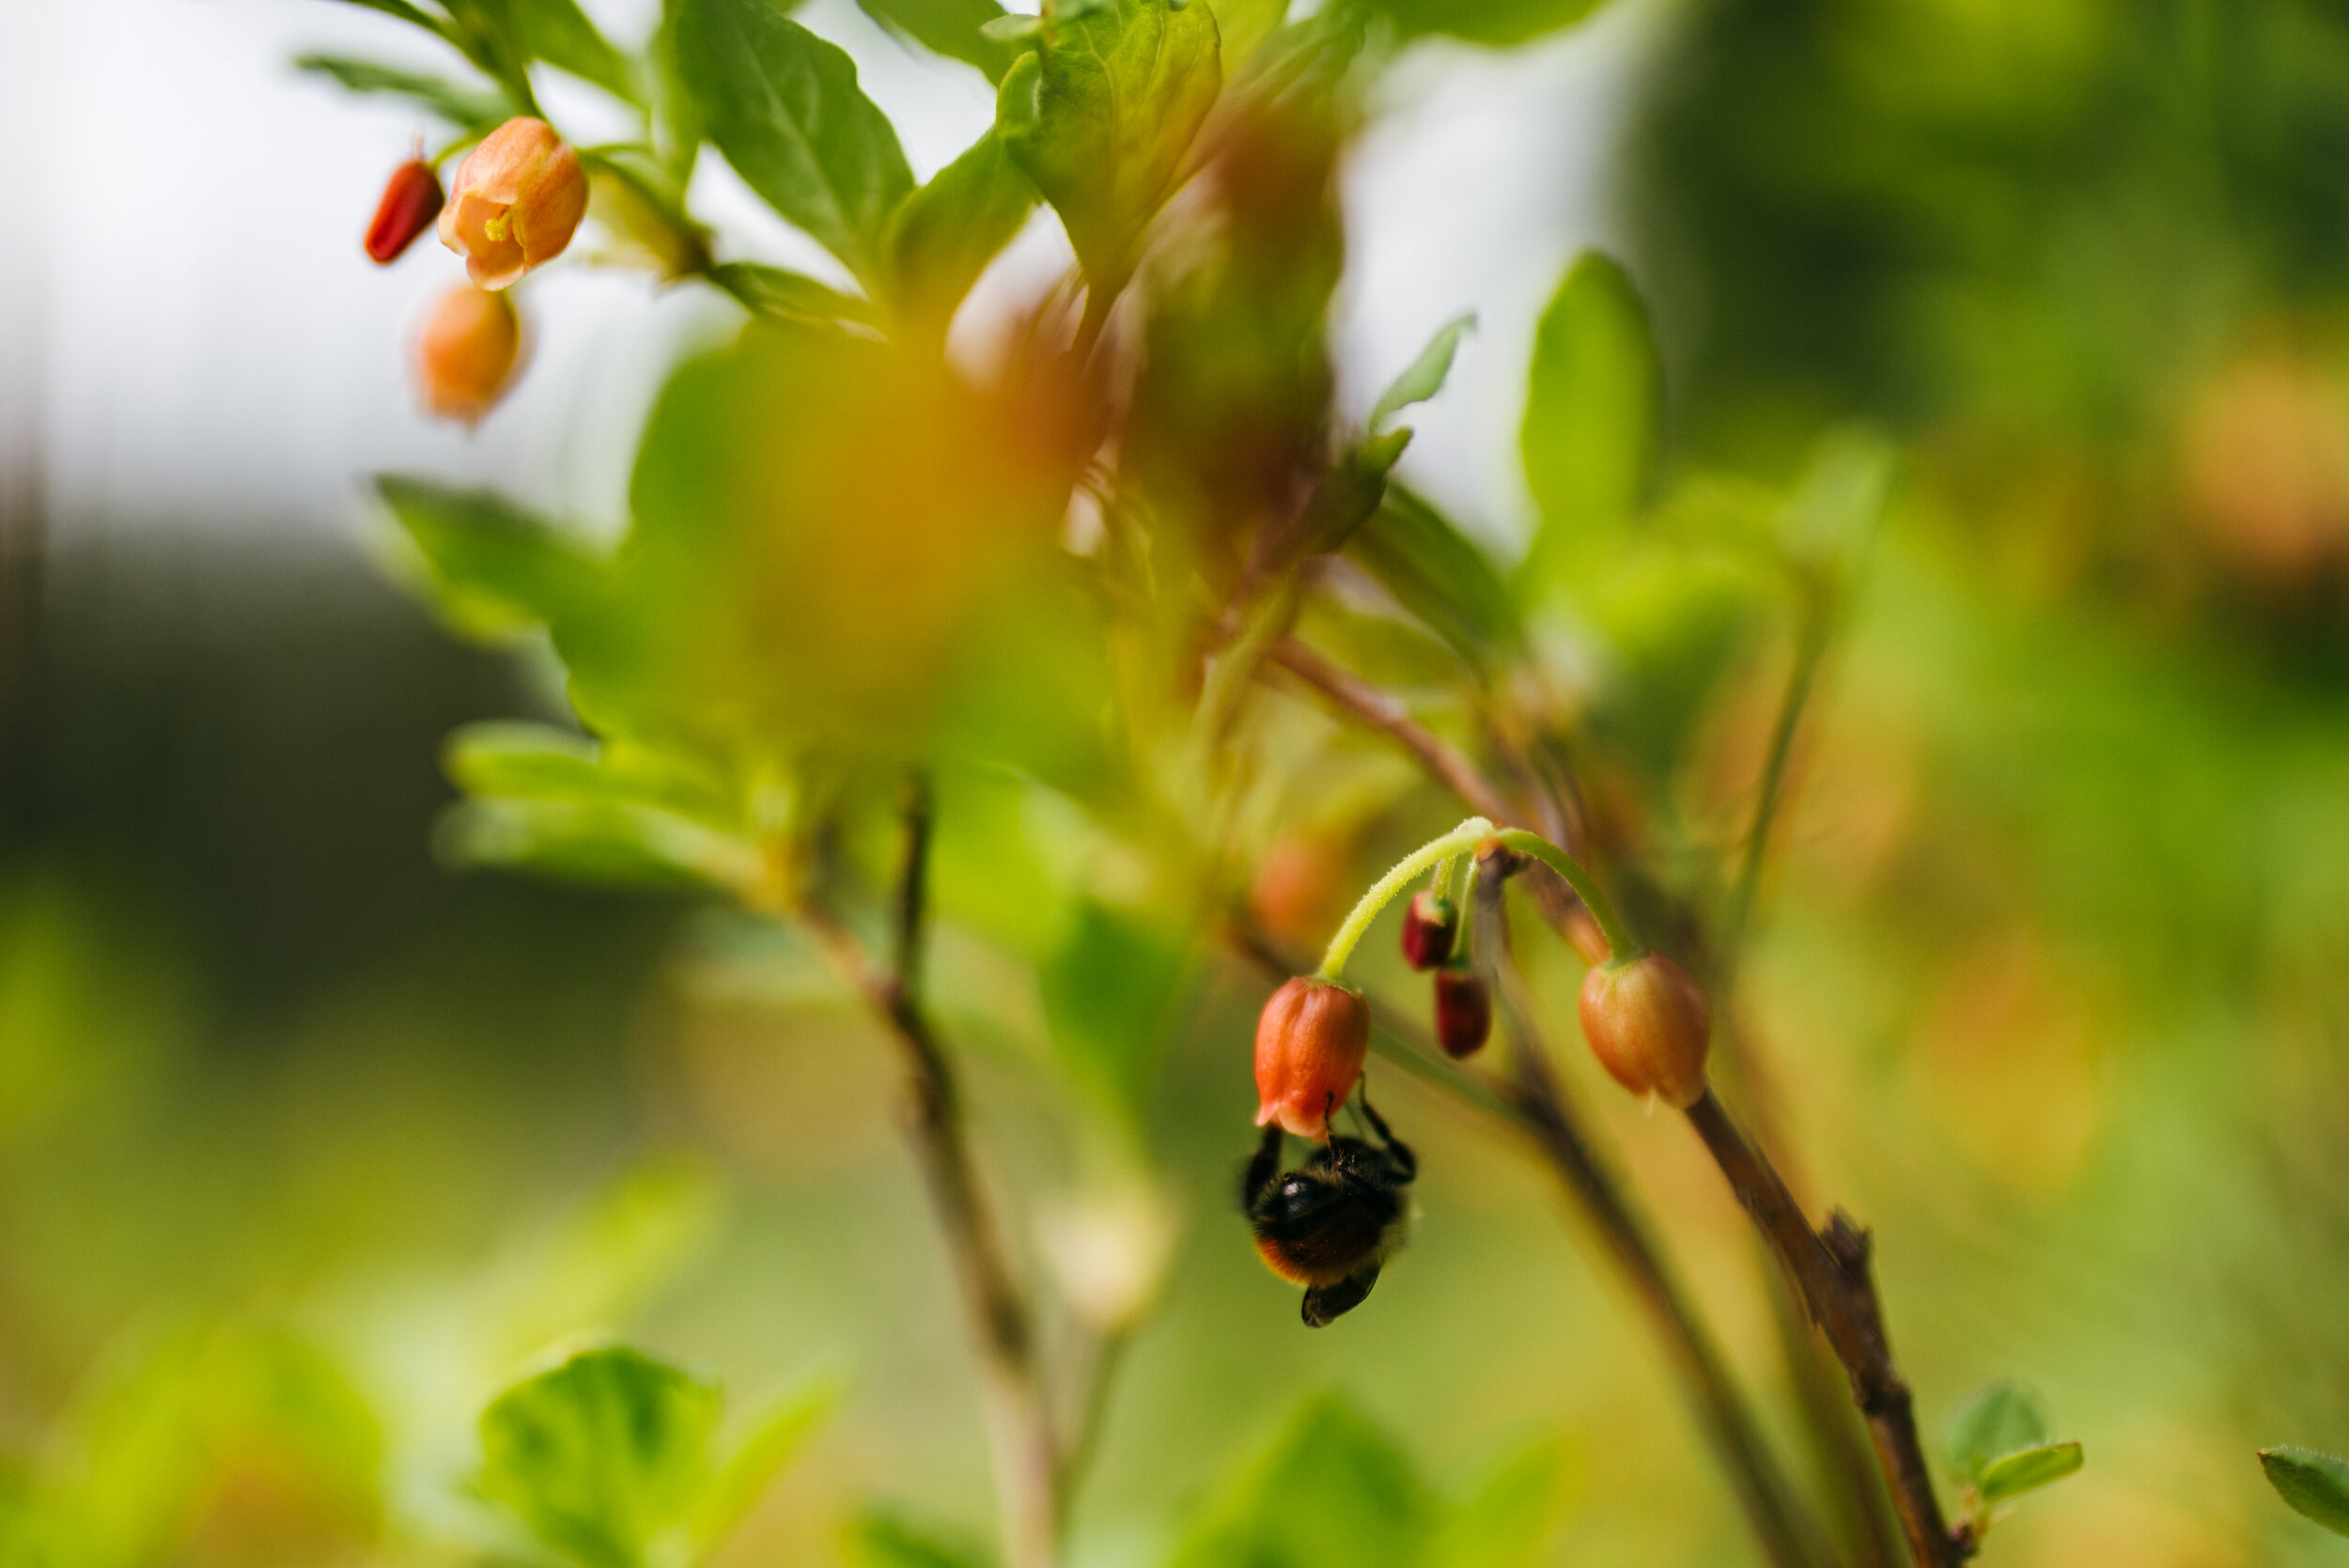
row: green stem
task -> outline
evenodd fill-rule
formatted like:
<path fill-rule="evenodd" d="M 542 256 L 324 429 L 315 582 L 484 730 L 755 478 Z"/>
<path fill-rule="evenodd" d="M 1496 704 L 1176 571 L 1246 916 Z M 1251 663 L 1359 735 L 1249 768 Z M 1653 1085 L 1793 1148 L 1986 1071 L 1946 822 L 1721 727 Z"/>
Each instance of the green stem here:
<path fill-rule="evenodd" d="M 1317 978 L 1333 983 L 1340 982 L 1346 963 L 1382 908 L 1421 874 L 1443 860 L 1472 851 L 1478 843 L 1494 833 L 1493 824 L 1485 816 L 1474 816 L 1401 860 L 1364 893 L 1330 941 Z"/>
<path fill-rule="evenodd" d="M 1560 874 L 1590 910 L 1609 945 L 1612 961 L 1637 957 L 1644 950 L 1631 936 L 1605 892 L 1580 864 L 1540 835 L 1522 829 L 1507 829 L 1496 835 L 1506 848 L 1533 857 Z"/>

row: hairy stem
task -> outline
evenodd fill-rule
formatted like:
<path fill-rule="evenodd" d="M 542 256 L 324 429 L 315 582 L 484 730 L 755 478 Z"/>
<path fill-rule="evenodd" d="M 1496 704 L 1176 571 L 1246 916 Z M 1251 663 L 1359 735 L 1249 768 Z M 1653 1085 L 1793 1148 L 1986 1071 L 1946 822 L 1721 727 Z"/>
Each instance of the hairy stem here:
<path fill-rule="evenodd" d="M 950 1252 L 976 1344 L 998 1495 L 1004 1568 L 1054 1568 L 1058 1548 L 1060 1462 L 1034 1325 L 976 1171 L 957 1079 L 919 994 L 931 809 L 927 788 L 917 779 L 909 782 L 903 805 L 904 845 L 892 904 L 891 960 L 887 969 L 876 964 L 862 942 L 819 900 L 804 899 L 798 913 L 839 973 L 884 1022 L 901 1050 L 909 1090 L 908 1131 Z"/>
<path fill-rule="evenodd" d="M 1495 831 L 1492 822 L 1477 815 L 1401 859 L 1363 894 L 1330 940 L 1318 977 L 1334 983 L 1341 980 L 1346 963 L 1380 911 L 1420 875 L 1435 865 L 1469 851 Z"/>
<path fill-rule="evenodd" d="M 1839 1210 L 1822 1231 L 1814 1231 L 1774 1168 L 1736 1127 L 1710 1090 L 1686 1114 L 1796 1287 L 1849 1378 L 1852 1394 L 1866 1424 L 1915 1568 L 1954 1568 L 1971 1555 L 1970 1538 L 1952 1533 L 1944 1520 L 1915 1422 L 1911 1394 L 1893 1361 L 1871 1266 L 1871 1237 Z"/>

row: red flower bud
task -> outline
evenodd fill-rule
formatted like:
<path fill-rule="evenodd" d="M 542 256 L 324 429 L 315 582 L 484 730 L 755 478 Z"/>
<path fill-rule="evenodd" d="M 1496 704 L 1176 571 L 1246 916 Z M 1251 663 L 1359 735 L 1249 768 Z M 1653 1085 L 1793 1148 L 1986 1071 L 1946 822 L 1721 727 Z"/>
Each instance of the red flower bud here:
<path fill-rule="evenodd" d="M 429 411 L 439 416 L 474 424 L 502 398 L 519 367 L 521 345 L 521 319 L 509 297 L 461 283 L 441 298 L 428 318 L 417 347 L 415 372 L 419 390 Z"/>
<path fill-rule="evenodd" d="M 1360 994 L 1316 977 L 1296 977 L 1283 984 L 1267 1002 L 1259 1018 L 1254 1049 L 1254 1070 L 1260 1099 L 1257 1126 L 1276 1121 L 1290 1134 L 1316 1141 L 1328 1139 L 1330 1115 L 1350 1096 L 1365 1061 L 1370 1027 L 1368 1008 Z"/>
<path fill-rule="evenodd" d="M 567 248 L 587 208 L 589 187 L 576 153 L 544 120 L 519 116 L 491 132 L 459 165 L 452 179 L 454 197 L 439 216 L 439 233 L 444 244 L 466 257 L 469 278 L 480 288 L 500 290 Z"/>
<path fill-rule="evenodd" d="M 1663 955 L 1651 953 L 1633 958 L 1604 963 L 1589 970 L 1581 990 L 1579 1010 L 1584 1035 L 1602 1065 L 1618 1082 L 1635 1094 L 1656 1094 L 1675 1109 L 1685 1110 L 1705 1092 L 1704 1064 L 1709 1044 L 1710 1006 L 1703 988 L 1683 966 Z"/>
<path fill-rule="evenodd" d="M 1450 1058 L 1464 1059 L 1482 1048 L 1489 1035 L 1491 1021 L 1490 995 L 1482 978 L 1470 970 L 1444 969 L 1435 973 L 1435 1029 L 1439 1045 Z"/>
<path fill-rule="evenodd" d="M 379 265 L 387 265 L 398 257 L 420 234 L 432 225 L 444 204 L 444 195 L 438 177 L 430 164 L 418 157 L 399 165 L 389 178 L 364 241 L 366 255 Z"/>
<path fill-rule="evenodd" d="M 1450 958 L 1458 929 L 1458 912 L 1448 898 L 1431 890 L 1420 890 L 1409 902 L 1402 924 L 1401 941 L 1407 960 L 1414 970 L 1425 970 L 1439 968 Z"/>

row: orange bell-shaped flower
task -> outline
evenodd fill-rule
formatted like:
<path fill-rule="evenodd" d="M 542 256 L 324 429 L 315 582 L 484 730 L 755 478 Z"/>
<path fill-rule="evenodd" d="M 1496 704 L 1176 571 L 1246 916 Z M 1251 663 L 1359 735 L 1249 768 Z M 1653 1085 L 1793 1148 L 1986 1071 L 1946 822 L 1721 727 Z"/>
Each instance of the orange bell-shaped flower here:
<path fill-rule="evenodd" d="M 466 257 L 468 275 L 477 287 L 501 290 L 566 249 L 586 210 L 589 188 L 577 155 L 545 121 L 522 116 L 506 122 L 475 147 L 459 165 L 451 181 L 453 194 L 439 216 L 439 233 L 444 244 Z"/>
<path fill-rule="evenodd" d="M 1654 1094 L 1677 1110 L 1686 1110 L 1703 1094 L 1711 1017 L 1709 1001 L 1702 986 L 1683 966 L 1661 954 L 1646 953 L 1632 958 L 1602 963 L 1589 970 L 1579 996 L 1579 1013 L 1586 1041 L 1609 1074 L 1634 1094 Z"/>
<path fill-rule="evenodd" d="M 1368 1045 L 1371 1017 L 1361 995 L 1337 984 L 1313 977 L 1296 977 L 1283 984 L 1267 1002 L 1259 1018 L 1254 1049 L 1254 1073 L 1260 1098 L 1256 1126 L 1276 1122 L 1294 1136 L 1318 1141 L 1328 1139 L 1330 1115 L 1350 1096 L 1362 1070 Z"/>
<path fill-rule="evenodd" d="M 519 314 L 509 296 L 461 283 L 440 299 L 429 315 L 418 342 L 414 365 L 417 384 L 425 405 L 436 416 L 474 424 L 495 406 L 510 385 L 521 365 L 522 331 Z"/>

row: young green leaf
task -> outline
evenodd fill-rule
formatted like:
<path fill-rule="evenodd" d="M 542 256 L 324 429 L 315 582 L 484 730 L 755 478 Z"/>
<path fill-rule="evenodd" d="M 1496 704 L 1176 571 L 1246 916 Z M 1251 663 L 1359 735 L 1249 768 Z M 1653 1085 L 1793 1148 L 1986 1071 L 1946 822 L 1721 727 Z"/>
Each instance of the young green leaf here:
<path fill-rule="evenodd" d="M 901 313 L 941 333 L 981 272 L 1025 224 L 1038 198 L 1034 184 L 1012 159 L 992 129 L 904 201 L 890 225 L 888 250 L 894 298 Z"/>
<path fill-rule="evenodd" d="M 1542 1560 L 1543 1550 L 1561 1525 L 1573 1493 L 1577 1465 L 1574 1448 L 1563 1437 L 1551 1436 L 1537 1440 L 1503 1459 L 1450 1510 L 1427 1557 L 1427 1568 L 1527 1568 Z"/>
<path fill-rule="evenodd" d="M 297 70 L 328 77 L 353 93 L 392 95 L 408 98 L 457 128 L 474 133 L 486 133 L 513 114 L 511 103 L 496 92 L 468 87 L 443 80 L 356 58 L 319 54 L 298 56 L 292 63 Z"/>
<path fill-rule="evenodd" d="M 2349 1536 L 2349 1461 L 2305 1448 L 2284 1446 L 2259 1451 L 2259 1457 L 2267 1480 L 2287 1504 L 2306 1517 L 2338 1534 Z"/>
<path fill-rule="evenodd" d="M 1215 13 L 1220 35 L 1221 73 L 1225 82 L 1235 81 L 1257 52 L 1258 46 L 1280 28 L 1289 9 L 1289 0 L 1207 0 Z"/>
<path fill-rule="evenodd" d="M 418 554 L 435 597 L 453 624 L 469 634 L 492 638 L 554 619 L 591 601 L 601 584 L 603 563 L 568 535 L 490 491 L 459 489 L 414 478 L 385 474 L 377 489 Z"/>
<path fill-rule="evenodd" d="M 1519 442 L 1527 479 L 1542 517 L 1525 568 L 1531 586 L 1538 588 L 1555 581 L 1614 538 L 1635 512 L 1651 480 L 1658 442 L 1661 377 L 1644 307 L 1623 268 L 1601 254 L 1586 252 L 1569 271 L 1537 327 Z"/>
<path fill-rule="evenodd" d="M 1984 1508 L 2060 1480 L 2078 1470 L 2084 1462 L 2083 1445 L 2077 1441 L 2042 1443 L 2004 1454 L 1984 1467 L 1976 1483 L 1976 1490 Z"/>
<path fill-rule="evenodd" d="M 588 1568 L 643 1568 L 654 1540 L 684 1519 L 710 1479 L 709 1445 L 721 1404 L 716 1389 L 626 1345 L 584 1350 L 506 1390 L 482 1413 L 482 1493 L 514 1512 L 546 1546 Z"/>
<path fill-rule="evenodd" d="M 443 37 L 446 37 L 446 28 L 441 20 L 406 0 L 344 0 L 344 2 L 390 15 Z"/>
<path fill-rule="evenodd" d="M 1476 318 L 1472 312 L 1453 319 L 1439 330 L 1410 365 L 1389 387 L 1373 407 L 1367 425 L 1374 433 L 1381 430 L 1387 420 L 1405 408 L 1434 397 L 1447 380 L 1461 337 L 1474 327 Z"/>
<path fill-rule="evenodd" d="M 893 33 L 939 55 L 969 64 L 980 70 L 991 84 L 998 84 L 1022 50 L 982 30 L 1006 14 L 997 0 L 858 0 L 861 9 Z"/>
<path fill-rule="evenodd" d="M 1476 667 L 1485 668 L 1522 644 L 1522 629 L 1505 586 L 1486 555 L 1426 501 L 1401 485 L 1389 484 L 1377 511 L 1348 540 L 1346 552 L 1376 577 L 1398 601 Z"/>
<path fill-rule="evenodd" d="M 998 101 L 998 128 L 1013 156 L 1059 214 L 1098 303 L 1116 295 L 1131 275 L 1143 232 L 1170 193 L 1183 159 L 1221 86 L 1217 22 L 1209 6 L 1167 0 L 1112 0 L 1083 6 L 1060 0 L 1046 10 L 1040 49 L 1020 58 L 1003 77 Z"/>
<path fill-rule="evenodd" d="M 1368 0 L 1367 8 L 1387 20 L 1405 38 L 1439 34 L 1493 47 L 1514 46 L 1578 23 L 1600 7 L 1604 0 Z"/>
<path fill-rule="evenodd" d="M 435 849 L 451 865 L 494 867 L 584 884 L 657 888 L 747 888 L 760 874 L 760 856 L 748 840 L 718 831 L 668 810 L 627 804 L 533 799 L 481 799 L 462 802 L 443 815 L 435 830 Z"/>
<path fill-rule="evenodd" d="M 914 182 L 893 126 L 858 85 L 856 68 L 847 54 L 780 13 L 765 0 L 677 0 L 671 44 L 680 75 L 697 101 L 709 138 L 748 184 L 774 209 L 868 280 L 881 276 L 885 225 Z"/>
<path fill-rule="evenodd" d="M 2007 1456 L 2045 1445 L 2052 1438 L 2043 1410 L 2034 1394 L 2018 1383 L 2004 1381 L 1989 1385 L 1974 1392 L 1954 1411 L 1944 1428 L 1943 1443 L 1946 1458 L 1955 1477 L 1977 1488 L 1992 1465 Z"/>
<path fill-rule="evenodd" d="M 815 279 L 789 270 L 757 263 L 731 262 L 713 267 L 708 276 L 748 308 L 783 320 L 819 325 L 842 321 L 871 322 L 876 315 L 869 302 L 841 292 Z"/>
<path fill-rule="evenodd" d="M 1037 978 L 1047 1025 L 1056 1050 L 1072 1079 L 1121 1112 L 1139 1117 L 1145 1107 L 1187 967 L 1184 945 L 1176 934 L 1112 908 L 1089 902 L 1078 908 L 1066 940 L 1038 967 Z"/>
<path fill-rule="evenodd" d="M 824 1379 L 778 1400 L 752 1424 L 723 1463 L 693 1512 L 691 1534 L 699 1558 L 715 1550 L 750 1513 L 784 1467 L 797 1455 L 809 1435 L 837 1407 L 842 1390 L 836 1382 Z"/>
<path fill-rule="evenodd" d="M 715 781 L 702 776 L 675 753 L 617 741 L 598 742 L 569 731 L 529 722 L 492 721 L 464 726 L 451 736 L 444 748 L 444 768 L 451 779 L 469 794 L 482 798 L 564 802 L 578 805 L 646 806 L 688 816 L 725 831 L 739 826 L 739 805 Z"/>
<path fill-rule="evenodd" d="M 887 1512 L 869 1511 L 857 1520 L 848 1534 L 849 1555 L 858 1568 L 985 1568 L 989 1560 L 985 1551 L 974 1546 L 946 1542 L 927 1530 L 919 1529 Z"/>
<path fill-rule="evenodd" d="M 479 69 L 499 83 L 525 114 L 540 115 L 528 73 L 531 53 L 523 42 L 514 8 L 522 0 L 440 0 L 450 20 L 443 35 Z"/>
<path fill-rule="evenodd" d="M 1300 557 L 1338 551 L 1376 513 L 1386 495 L 1387 476 L 1409 442 L 1413 432 L 1408 427 L 1366 439 L 1361 445 L 1344 448 L 1317 482 L 1304 510 L 1298 552 Z"/>
<path fill-rule="evenodd" d="M 1390 1437 L 1351 1407 L 1332 1398 L 1309 1403 L 1291 1419 L 1270 1446 L 1225 1479 L 1174 1555 L 1173 1568 L 1221 1568 L 1242 1562 L 1252 1568 L 1320 1568 L 1332 1563 L 1353 1568 L 1419 1568 L 1439 1513 L 1409 1461 Z"/>
<path fill-rule="evenodd" d="M 644 96 L 629 60 L 605 39 L 574 0 L 507 0 L 519 41 L 529 54 L 609 91 L 627 101 L 641 104 Z"/>

